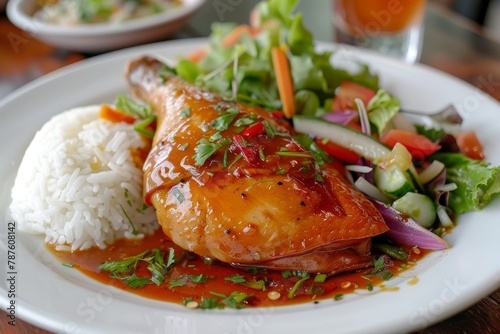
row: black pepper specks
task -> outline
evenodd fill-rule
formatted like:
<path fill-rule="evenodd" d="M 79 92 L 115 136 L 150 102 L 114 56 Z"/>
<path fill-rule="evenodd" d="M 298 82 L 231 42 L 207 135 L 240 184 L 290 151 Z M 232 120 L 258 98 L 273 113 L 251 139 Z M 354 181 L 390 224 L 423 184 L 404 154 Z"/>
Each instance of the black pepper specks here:
<path fill-rule="evenodd" d="M 283 183 L 284 182 L 280 181 L 278 182 L 277 183 L 278 187 L 279 186 L 283 185 Z"/>
<path fill-rule="evenodd" d="M 232 232 L 231 231 L 228 227 L 228 229 L 224 230 L 224 233 L 228 235 Z"/>
<path fill-rule="evenodd" d="M 302 206 L 306 206 L 306 203 L 303 201 L 301 201 L 300 204 Z"/>
<path fill-rule="evenodd" d="M 241 193 L 240 195 L 243 199 L 244 198 L 247 196 L 245 193 Z"/>

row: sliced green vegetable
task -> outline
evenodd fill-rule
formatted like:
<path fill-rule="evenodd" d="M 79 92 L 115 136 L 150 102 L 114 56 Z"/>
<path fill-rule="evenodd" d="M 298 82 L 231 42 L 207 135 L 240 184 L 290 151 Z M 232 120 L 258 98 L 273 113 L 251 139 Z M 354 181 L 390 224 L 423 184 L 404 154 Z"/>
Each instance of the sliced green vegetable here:
<path fill-rule="evenodd" d="M 412 192 L 407 192 L 406 194 L 392 203 L 392 207 L 400 212 L 405 214 L 414 219 L 417 223 L 423 227 L 428 228 L 432 227 L 436 219 L 436 207 L 433 200 L 426 195 Z"/>
<path fill-rule="evenodd" d="M 374 178 L 375 184 L 383 193 L 392 198 L 396 199 L 404 195 L 409 192 L 413 192 L 415 190 L 411 182 L 408 178 L 406 171 L 402 171 L 398 166 L 393 166 L 389 168 L 385 169 L 377 165 L 374 171 Z"/>
<path fill-rule="evenodd" d="M 352 129 L 336 123 L 330 122 L 321 118 L 301 115 L 297 115 L 293 117 L 294 128 L 299 132 L 306 133 L 318 137 L 325 138 L 356 153 L 365 158 L 371 161 L 376 160 L 390 153 L 391 149 L 374 138 Z"/>

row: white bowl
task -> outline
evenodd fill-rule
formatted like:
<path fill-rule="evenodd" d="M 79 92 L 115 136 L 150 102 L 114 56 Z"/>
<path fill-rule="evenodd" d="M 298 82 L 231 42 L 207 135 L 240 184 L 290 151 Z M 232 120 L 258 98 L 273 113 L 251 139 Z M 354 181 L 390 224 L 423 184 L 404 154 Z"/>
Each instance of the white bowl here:
<path fill-rule="evenodd" d="M 7 5 L 7 15 L 11 22 L 34 37 L 47 43 L 65 49 L 83 52 L 102 52 L 160 40 L 173 34 L 186 24 L 190 17 L 204 4 L 206 0 L 182 0 L 183 5 L 158 14 L 119 23 L 105 23 L 69 26 L 63 26 L 41 22 L 32 18 L 35 11 L 36 0 L 10 0 Z"/>

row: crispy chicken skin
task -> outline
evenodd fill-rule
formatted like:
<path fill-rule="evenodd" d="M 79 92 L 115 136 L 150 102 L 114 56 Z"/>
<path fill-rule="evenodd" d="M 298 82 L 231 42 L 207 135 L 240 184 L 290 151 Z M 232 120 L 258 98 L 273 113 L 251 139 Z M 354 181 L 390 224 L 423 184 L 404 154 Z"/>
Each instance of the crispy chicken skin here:
<path fill-rule="evenodd" d="M 349 185 L 337 171 L 326 164 L 320 167 L 309 152 L 292 137 L 296 134 L 286 121 L 260 108 L 227 101 L 219 95 L 205 91 L 176 77 L 161 77 L 159 73 L 163 63 L 151 58 L 144 57 L 131 62 L 125 71 L 133 96 L 150 104 L 157 114 L 157 129 L 153 142 L 153 147 L 143 167 L 145 200 L 156 208 L 157 216 L 165 234 L 181 247 L 199 255 L 235 265 L 316 272 L 332 274 L 370 266 L 372 262 L 370 255 L 371 238 L 388 231 L 384 221 L 371 202 Z"/>

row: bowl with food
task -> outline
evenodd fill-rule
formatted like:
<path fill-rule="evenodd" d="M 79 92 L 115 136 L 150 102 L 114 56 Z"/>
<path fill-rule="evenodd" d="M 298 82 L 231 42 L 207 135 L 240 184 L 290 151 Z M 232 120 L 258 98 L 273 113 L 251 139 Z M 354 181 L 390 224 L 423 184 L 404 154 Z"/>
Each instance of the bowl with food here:
<path fill-rule="evenodd" d="M 85 52 L 101 52 L 160 40 L 173 34 L 186 24 L 189 19 L 203 4 L 205 0 L 164 0 L 130 1 L 115 0 L 99 1 L 57 1 L 15 0 L 8 3 L 7 14 L 12 23 L 37 38 L 50 44 L 69 50 Z"/>

